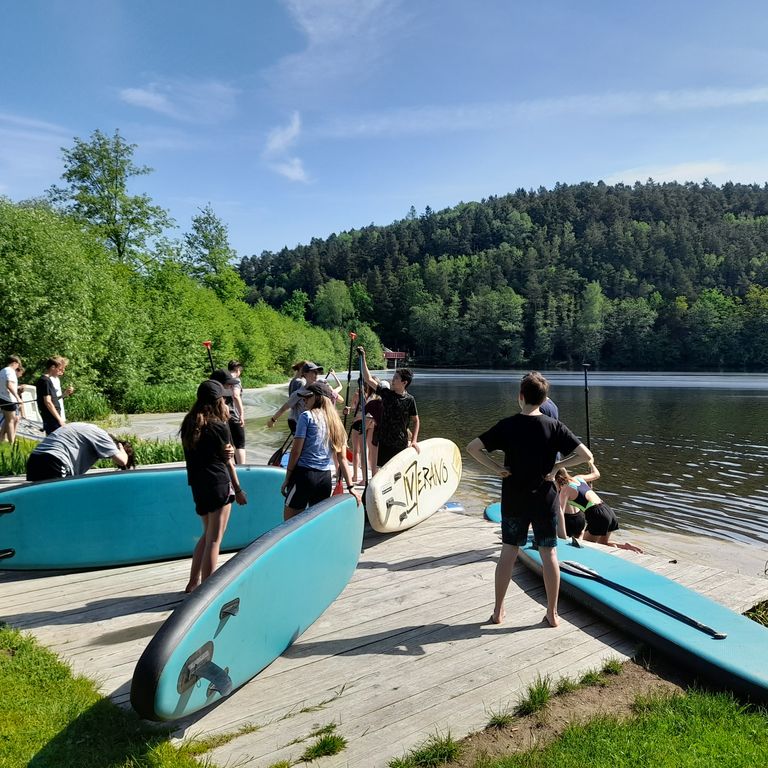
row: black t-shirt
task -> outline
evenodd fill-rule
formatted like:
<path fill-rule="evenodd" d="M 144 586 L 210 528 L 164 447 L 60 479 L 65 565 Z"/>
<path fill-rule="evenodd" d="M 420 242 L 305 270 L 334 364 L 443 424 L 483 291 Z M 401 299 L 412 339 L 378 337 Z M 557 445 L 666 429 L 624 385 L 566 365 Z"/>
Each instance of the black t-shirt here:
<path fill-rule="evenodd" d="M 225 445 L 232 442 L 228 424 L 220 421 L 211 421 L 204 427 L 199 440 L 193 450 L 184 449 L 187 470 L 188 484 L 197 487 L 208 487 L 227 486 L 230 482 L 230 477 L 223 451 Z"/>
<path fill-rule="evenodd" d="M 378 428 L 379 443 L 389 446 L 406 448 L 408 441 L 407 432 L 411 417 L 418 416 L 415 399 L 407 391 L 401 395 L 390 389 L 379 386 L 376 393 L 381 397 L 382 407 L 382 416 Z"/>
<path fill-rule="evenodd" d="M 42 374 L 35 383 L 36 391 L 36 399 L 39 413 L 44 422 L 55 422 L 54 418 L 45 404 L 44 399 L 46 395 L 50 396 L 55 409 L 60 415 L 61 409 L 57 391 L 54 384 L 48 375 Z"/>
<path fill-rule="evenodd" d="M 514 495 L 532 494 L 539 490 L 553 467 L 558 453 L 566 456 L 572 453 L 581 442 L 563 423 L 547 416 L 526 415 L 519 413 L 500 421 L 479 437 L 487 451 L 502 450 L 505 456 L 504 462 L 511 474 L 503 480 L 503 487 Z"/>

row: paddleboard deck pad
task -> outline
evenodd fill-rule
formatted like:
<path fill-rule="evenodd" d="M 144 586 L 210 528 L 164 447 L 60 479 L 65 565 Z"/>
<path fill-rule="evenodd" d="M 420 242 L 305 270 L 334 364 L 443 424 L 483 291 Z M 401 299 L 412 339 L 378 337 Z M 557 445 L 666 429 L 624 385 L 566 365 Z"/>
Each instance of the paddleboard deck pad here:
<path fill-rule="evenodd" d="M 756 701 L 768 701 L 768 629 L 712 600 L 664 576 L 596 547 L 575 545 L 559 541 L 558 558 L 561 562 L 561 591 L 621 629 L 663 652 L 710 682 Z M 541 575 L 541 558 L 530 543 L 519 551 L 522 563 Z M 583 571 L 583 566 L 594 571 L 599 577 L 579 575 L 571 571 Z"/>
<path fill-rule="evenodd" d="M 496 523 L 501 523 L 501 502 L 497 502 L 487 506 L 484 510 L 484 515 L 485 519 L 491 522 Z"/>
<path fill-rule="evenodd" d="M 288 648 L 340 594 L 356 569 L 362 543 L 364 514 L 352 496 L 333 496 L 266 533 L 219 568 L 170 615 L 141 655 L 134 672 L 131 687 L 131 705 L 142 718 L 153 720 L 175 720 L 210 706 L 250 680 Z"/>
<path fill-rule="evenodd" d="M 0 526 L 0 549 L 14 552 L 0 560 L 2 569 L 71 569 L 106 567 L 163 560 L 190 556 L 203 530 L 194 506 L 185 468 L 174 467 L 90 474 L 75 478 L 29 483 L 0 491 Z M 282 522 L 284 499 L 279 490 L 286 475 L 282 469 L 270 467 L 239 466 L 238 477 L 249 499 L 245 507 L 234 504 L 222 547 L 223 552 L 240 549 Z"/>
<path fill-rule="evenodd" d="M 419 451 L 411 447 L 406 448 L 387 462 L 369 482 L 365 497 L 365 506 L 370 525 L 379 533 L 394 532 L 410 528 L 429 517 L 446 503 L 454 494 L 458 487 L 462 472 L 462 463 L 459 448 L 452 442 L 443 438 L 431 438 L 419 443 Z"/>

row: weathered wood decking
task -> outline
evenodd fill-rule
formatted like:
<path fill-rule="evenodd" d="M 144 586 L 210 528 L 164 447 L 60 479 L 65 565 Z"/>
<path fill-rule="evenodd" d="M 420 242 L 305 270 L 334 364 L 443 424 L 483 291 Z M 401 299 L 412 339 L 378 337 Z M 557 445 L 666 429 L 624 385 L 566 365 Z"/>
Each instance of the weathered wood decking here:
<path fill-rule="evenodd" d="M 287 652 L 251 682 L 214 709 L 179 723 L 179 737 L 234 731 L 247 723 L 261 726 L 257 731 L 242 735 L 210 753 L 216 765 L 269 766 L 281 759 L 296 759 L 306 745 L 298 742 L 319 726 L 334 722 L 350 744 L 340 755 L 321 759 L 322 766 L 381 766 L 439 730 L 459 737 L 486 725 L 490 712 L 512 707 L 538 675 L 577 677 L 611 658 L 623 659 L 634 652 L 636 643 L 565 599 L 561 604 L 562 627 L 554 631 L 543 624 L 544 600 L 542 582 L 518 565 L 507 598 L 507 621 L 502 627 L 485 624 L 492 608 L 493 576 L 499 541 L 498 528 L 478 518 L 441 512 L 415 529 L 393 536 L 368 535 L 357 572 L 343 594 Z M 37 575 L 0 572 L 0 612 L 7 623 L 33 633 L 41 642 L 71 662 L 75 672 L 91 676 L 118 704 L 127 705 L 132 670 L 144 646 L 181 598 L 189 564 L 186 560 L 93 572 Z M 741 612 L 768 596 L 768 579 L 748 578 L 701 565 L 672 563 L 665 558 L 623 553 Z"/>

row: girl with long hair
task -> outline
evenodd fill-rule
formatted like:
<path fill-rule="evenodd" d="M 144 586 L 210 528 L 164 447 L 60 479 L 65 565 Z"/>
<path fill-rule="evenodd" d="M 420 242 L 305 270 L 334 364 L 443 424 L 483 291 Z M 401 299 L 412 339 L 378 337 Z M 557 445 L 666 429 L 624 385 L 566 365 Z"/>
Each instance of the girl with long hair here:
<path fill-rule="evenodd" d="M 335 457 L 346 484 L 347 489 L 360 504 L 360 496 L 354 489 L 348 466 L 343 455 L 346 450 L 346 434 L 340 418 L 330 399 L 331 389 L 323 383 L 316 382 L 308 385 L 297 392 L 304 401 L 304 409 L 299 416 L 294 440 L 282 489 L 285 498 L 284 519 L 290 519 L 308 507 L 332 496 L 332 473 Z"/>
<path fill-rule="evenodd" d="M 184 418 L 180 430 L 186 463 L 188 482 L 191 488 L 196 510 L 201 519 L 203 532 L 194 549 L 189 580 L 184 592 L 190 593 L 201 584 L 216 568 L 222 540 L 229 520 L 232 500 L 241 505 L 247 504 L 247 498 L 238 481 L 234 460 L 234 450 L 228 425 L 229 411 L 224 399 L 224 389 L 218 381 L 206 380 L 198 386 L 196 402 Z"/>
<path fill-rule="evenodd" d="M 643 551 L 630 543 L 615 543 L 610 541 L 611 533 L 619 528 L 618 520 L 614 512 L 588 484 L 600 478 L 600 473 L 594 462 L 590 462 L 588 474 L 572 476 L 563 467 L 555 473 L 555 482 L 559 491 L 560 514 L 558 516 L 558 537 L 565 538 L 572 536 L 592 542 L 638 552 Z"/>

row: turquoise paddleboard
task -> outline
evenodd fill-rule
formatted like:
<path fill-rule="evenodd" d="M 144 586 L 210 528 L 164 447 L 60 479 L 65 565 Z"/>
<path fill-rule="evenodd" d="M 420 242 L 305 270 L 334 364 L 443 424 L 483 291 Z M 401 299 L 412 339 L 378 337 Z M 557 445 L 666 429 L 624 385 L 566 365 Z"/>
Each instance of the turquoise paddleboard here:
<path fill-rule="evenodd" d="M 141 717 L 153 720 L 174 720 L 208 707 L 251 679 L 289 647 L 323 612 L 343 590 L 355 570 L 362 545 L 364 512 L 350 495 L 337 495 L 312 507 L 259 538 L 224 564 L 175 610 L 152 639 L 137 663 L 131 686 L 131 705 Z"/>
<path fill-rule="evenodd" d="M 496 502 L 487 506 L 484 510 L 484 517 L 488 520 L 495 523 L 501 523 L 501 506 L 500 502 Z"/>
<path fill-rule="evenodd" d="M 561 541 L 558 545 L 558 556 L 561 566 L 561 588 L 563 592 L 628 633 L 657 648 L 716 685 L 760 701 L 768 701 L 768 629 L 706 597 L 654 572 L 595 547 L 577 547 Z M 538 552 L 529 545 L 519 550 L 522 563 L 541 574 L 541 561 Z M 591 569 L 596 575 L 585 574 L 583 568 Z"/>
<path fill-rule="evenodd" d="M 0 491 L 0 549 L 5 556 L 0 561 L 0 569 L 43 569 L 104 567 L 190 556 L 202 530 L 187 482 L 186 469 L 178 467 L 92 474 L 80 477 L 27 484 Z M 284 500 L 280 490 L 286 472 L 274 467 L 239 466 L 238 477 L 248 497 L 248 504 L 242 507 L 234 504 L 222 547 L 224 551 L 239 549 L 282 522 Z"/>

